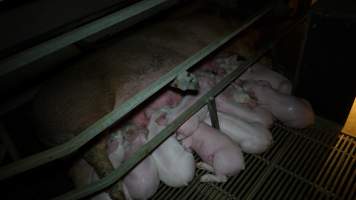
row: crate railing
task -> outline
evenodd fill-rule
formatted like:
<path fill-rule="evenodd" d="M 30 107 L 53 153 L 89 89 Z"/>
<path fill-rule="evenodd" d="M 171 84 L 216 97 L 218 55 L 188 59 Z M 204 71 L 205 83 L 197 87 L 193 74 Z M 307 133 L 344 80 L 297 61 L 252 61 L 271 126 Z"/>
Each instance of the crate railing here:
<path fill-rule="evenodd" d="M 124 162 L 116 169 L 112 173 L 98 181 L 84 187 L 73 190 L 65 194 L 55 198 L 56 199 L 79 199 L 99 191 L 108 187 L 123 177 L 139 162 L 151 153 L 162 143 L 172 135 L 175 131 L 178 128 L 186 121 L 203 107 L 208 105 L 208 108 L 210 116 L 216 115 L 215 97 L 217 96 L 246 70 L 257 62 L 284 37 L 297 25 L 303 22 L 307 19 L 308 15 L 305 15 L 296 20 L 282 33 L 273 41 L 269 43 L 253 58 L 227 75 L 193 104 L 162 130 L 153 138 L 135 152 L 129 159 Z M 218 126 L 219 122 L 217 117 L 211 117 L 212 123 Z"/>
<path fill-rule="evenodd" d="M 13 71 L 28 65 L 29 64 L 44 57 L 61 49 L 74 43 L 84 39 L 94 34 L 118 24 L 122 23 L 134 17 L 144 14 L 148 12 L 155 12 L 155 10 L 159 9 L 175 4 L 179 0 L 144 0 L 136 3 L 125 8 L 119 10 L 113 13 L 83 25 L 77 28 L 66 33 L 64 33 L 54 38 L 27 49 L 5 59 L 0 61 L 0 77 L 1 77 Z"/>
<path fill-rule="evenodd" d="M 260 12 L 246 21 L 244 24 L 234 31 L 211 43 L 183 62 L 149 86 L 128 100 L 96 122 L 78 135 L 66 143 L 20 160 L 0 168 L 0 180 L 4 179 L 65 156 L 75 151 L 88 142 L 104 130 L 123 117 L 136 107 L 169 83 L 174 80 L 176 76 L 192 67 L 208 55 L 229 41 L 256 21 L 263 17 L 272 10 L 272 6 L 268 6 Z M 78 199 L 95 193 L 110 186 L 120 179 L 126 174 L 139 162 L 147 156 L 162 143 L 171 136 L 176 129 L 204 106 L 208 105 L 209 113 L 211 117 L 213 126 L 217 129 L 219 124 L 216 111 L 215 101 L 215 97 L 221 92 L 233 81 L 237 78 L 247 69 L 258 61 L 263 55 L 277 44 L 279 40 L 292 30 L 294 26 L 305 20 L 303 16 L 300 20 L 298 20 L 278 38 L 274 41 L 270 43 L 255 57 L 226 76 L 210 90 L 165 128 L 159 134 L 149 141 L 139 149 L 127 160 L 118 168 L 114 170 L 111 174 L 85 187 L 73 190 L 54 199 Z"/>
<path fill-rule="evenodd" d="M 208 55 L 229 41 L 259 19 L 266 15 L 272 8 L 272 6 L 268 6 L 254 16 L 245 21 L 239 28 L 228 34 L 212 42 L 204 48 L 199 51 L 177 66 L 172 70 L 146 88 L 135 95 L 131 98 L 97 121 L 72 139 L 65 143 L 28 157 L 24 158 L 0 168 L 0 180 L 7 178 L 57 159 L 61 158 L 70 154 L 77 150 L 107 128 L 123 117 L 155 93 L 175 79 L 178 75 L 192 67 Z"/>

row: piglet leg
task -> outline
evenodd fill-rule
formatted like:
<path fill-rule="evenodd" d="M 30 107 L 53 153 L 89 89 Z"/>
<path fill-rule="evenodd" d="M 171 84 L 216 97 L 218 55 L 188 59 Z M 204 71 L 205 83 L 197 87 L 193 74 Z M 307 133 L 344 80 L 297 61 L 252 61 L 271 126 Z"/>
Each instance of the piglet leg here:
<path fill-rule="evenodd" d="M 211 172 L 214 172 L 215 171 L 213 167 L 210 165 L 206 163 L 202 162 L 198 162 L 196 165 L 197 168 Z"/>
<path fill-rule="evenodd" d="M 222 175 L 207 174 L 203 175 L 200 179 L 200 182 L 226 182 L 227 180 L 227 176 L 223 175 Z"/>
<path fill-rule="evenodd" d="M 226 182 L 227 180 L 227 176 L 223 175 L 208 174 L 204 174 L 200 179 L 201 182 Z M 215 168 L 210 165 L 206 163 L 202 162 L 199 162 L 196 164 L 197 168 L 208 171 L 212 173 L 215 173 Z"/>

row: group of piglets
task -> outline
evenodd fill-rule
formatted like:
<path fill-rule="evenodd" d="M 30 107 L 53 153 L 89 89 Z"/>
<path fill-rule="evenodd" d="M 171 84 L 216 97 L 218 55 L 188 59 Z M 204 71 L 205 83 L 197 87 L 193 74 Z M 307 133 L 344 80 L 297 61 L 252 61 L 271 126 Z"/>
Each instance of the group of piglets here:
<path fill-rule="evenodd" d="M 304 128 L 314 123 L 314 114 L 310 104 L 306 101 L 291 95 L 292 86 L 289 80 L 280 74 L 261 64 L 255 64 L 221 93 L 215 99 L 220 128 L 219 130 L 212 127 L 207 107 L 204 107 L 181 126 L 163 143 L 151 154 L 142 161 L 122 179 L 122 183 L 124 194 L 127 199 L 146 199 L 152 196 L 158 188 L 160 181 L 169 186 L 176 187 L 186 186 L 194 177 L 196 167 L 210 172 L 200 177 L 200 182 L 225 182 L 229 176 L 236 175 L 245 168 L 243 153 L 260 154 L 267 150 L 273 142 L 270 130 L 275 118 L 291 128 Z M 238 57 L 234 55 L 208 61 L 204 63 L 197 69 L 193 73 L 199 81 L 199 90 L 195 93 L 184 94 L 172 89 L 167 89 L 161 92 L 142 109 L 134 114 L 127 122 L 112 132 L 107 142 L 109 158 L 116 169 L 139 148 L 155 136 L 177 117 L 225 76 L 241 65 L 243 61 L 238 61 Z M 71 170 L 72 177 L 76 185 L 82 186 L 99 179 L 92 168 L 84 160 L 80 160 Z M 92 199 L 110 199 L 109 195 L 104 192 L 93 197 Z M 201 162 L 196 163 L 193 156 L 193 150 L 201 158 Z"/>

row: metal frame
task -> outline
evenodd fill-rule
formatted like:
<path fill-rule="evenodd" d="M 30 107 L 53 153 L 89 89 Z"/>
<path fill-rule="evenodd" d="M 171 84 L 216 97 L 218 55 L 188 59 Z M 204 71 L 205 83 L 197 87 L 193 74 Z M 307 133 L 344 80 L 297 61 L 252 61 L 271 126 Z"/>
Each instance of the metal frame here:
<path fill-rule="evenodd" d="M 241 27 L 229 34 L 213 42 L 174 68 L 174 69 L 163 76 L 148 87 L 134 96 L 110 113 L 100 119 L 73 139 L 63 144 L 45 151 L 15 162 L 4 167 L 0 168 L 0 180 L 7 178 L 46 163 L 65 156 L 75 151 L 88 142 L 101 132 L 120 119 L 148 98 L 154 94 L 167 84 L 174 80 L 177 75 L 187 70 L 224 44 L 233 38 L 252 24 L 272 10 L 272 5 L 261 11 L 255 16 L 246 21 Z M 117 169 L 113 171 L 110 175 L 102 179 L 83 188 L 74 190 L 54 199 L 78 199 L 89 195 L 106 188 L 114 183 L 126 174 L 139 162 L 143 159 L 163 142 L 181 125 L 204 106 L 208 104 L 210 116 L 216 115 L 216 109 L 214 103 L 214 97 L 216 96 L 234 80 L 243 73 L 246 69 L 254 64 L 286 34 L 293 29 L 289 29 L 281 37 L 269 45 L 253 59 L 243 66 L 237 69 L 228 75 L 207 93 L 196 101 L 191 107 L 170 124 L 155 137 L 137 151 Z M 218 128 L 218 117 L 212 117 L 213 123 Z"/>
<path fill-rule="evenodd" d="M 180 64 L 142 91 L 141 91 L 108 114 L 106 115 L 90 126 L 78 135 L 69 141 L 65 143 L 37 154 L 30 156 L 8 165 L 0 168 L 0 180 L 14 175 L 41 165 L 54 160 L 65 156 L 75 151 L 88 142 L 104 130 L 123 117 L 140 104 L 154 94 L 173 80 L 174 80 L 177 75 L 187 70 L 194 65 L 238 34 L 244 30 L 271 10 L 271 7 L 268 7 L 245 23 L 241 27 L 229 34 L 213 42 Z"/>
<path fill-rule="evenodd" d="M 154 9 L 158 9 L 166 6 L 175 4 L 178 0 L 145 0 L 139 2 L 113 13 L 68 32 L 61 35 L 38 45 L 23 51 L 4 60 L 0 61 L 0 77 L 29 64 L 76 42 L 77 42 L 103 30 L 123 22 L 136 16 L 138 16 L 147 12 L 154 12 Z"/>
<path fill-rule="evenodd" d="M 176 129 L 180 126 L 193 115 L 206 105 L 228 86 L 232 82 L 251 66 L 257 62 L 260 58 L 272 48 L 286 35 L 292 30 L 293 30 L 294 26 L 305 21 L 305 16 L 293 23 L 284 33 L 283 33 L 274 41 L 270 43 L 256 56 L 244 65 L 236 69 L 232 72 L 226 76 L 217 84 L 204 95 L 200 98 L 184 112 L 173 121 L 156 136 L 140 148 L 127 160 L 110 174 L 102 179 L 87 186 L 86 187 L 73 190 L 65 194 L 55 198 L 56 200 L 61 199 L 78 199 L 89 195 L 99 191 L 108 187 L 113 184 L 118 180 L 128 173 L 136 164 L 142 160 L 152 152 L 156 148 L 173 134 Z M 216 108 L 212 106 L 213 109 L 209 109 L 210 115 L 216 115 Z M 211 124 L 218 124 L 218 121 L 216 121 Z M 267 7 L 266 11 L 270 10 Z"/>
<path fill-rule="evenodd" d="M 0 123 L 0 144 L 2 143 L 5 148 L 6 152 L 8 153 L 12 160 L 16 161 L 17 160 L 20 158 L 19 153 L 15 147 L 15 146 L 12 141 L 7 131 L 1 122 Z M 1 164 L 1 160 L 0 158 L 0 162 Z"/>
<path fill-rule="evenodd" d="M 296 68 L 294 72 L 293 83 L 293 93 L 295 93 L 297 88 L 299 84 L 300 74 L 300 72 L 303 66 L 304 54 L 308 37 L 309 30 L 311 25 L 310 20 L 311 17 L 309 13 L 306 20 L 305 30 L 300 48 L 297 57 L 298 55 L 298 58 Z"/>

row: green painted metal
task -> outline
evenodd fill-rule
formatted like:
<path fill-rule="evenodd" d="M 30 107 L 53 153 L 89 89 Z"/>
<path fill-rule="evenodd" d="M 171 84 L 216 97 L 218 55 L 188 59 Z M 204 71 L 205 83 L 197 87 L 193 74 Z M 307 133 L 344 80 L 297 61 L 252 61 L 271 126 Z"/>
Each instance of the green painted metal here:
<path fill-rule="evenodd" d="M 145 0 L 134 4 L 126 8 L 120 10 L 114 13 L 89 23 L 71 31 L 33 47 L 28 49 L 0 62 L 0 77 L 8 73 L 31 63 L 41 58 L 65 47 L 69 45 L 79 41 L 87 37 L 119 23 L 126 21 L 128 19 L 163 5 L 167 7 L 167 4 L 173 4 L 177 2 L 177 0 Z"/>
<path fill-rule="evenodd" d="M 142 91 L 141 91 L 134 96 L 106 115 L 93 124 L 71 140 L 65 143 L 37 154 L 28 157 L 5 166 L 0 168 L 0 180 L 4 179 L 49 162 L 67 155 L 77 150 L 96 136 L 101 132 L 113 124 L 127 114 L 132 110 L 169 83 L 174 80 L 176 76 L 185 71 L 200 61 L 208 55 L 224 44 L 251 25 L 270 11 L 272 7 L 267 7 L 253 17 L 247 20 L 241 27 L 229 34 L 211 43 L 183 62 Z"/>
<path fill-rule="evenodd" d="M 218 116 L 217 114 L 217 110 L 216 106 L 215 99 L 214 97 L 210 97 L 207 104 L 208 106 L 209 113 L 211 121 L 212 127 L 219 130 L 220 129 L 219 124 Z"/>
<path fill-rule="evenodd" d="M 234 80 L 239 76 L 249 67 L 256 63 L 261 57 L 264 53 L 263 53 L 251 61 L 247 64 L 235 70 L 228 75 L 204 95 L 197 100 L 191 107 L 184 112 L 166 127 L 160 133 L 139 149 L 126 161 L 117 169 L 113 171 L 110 175 L 84 188 L 74 190 L 55 199 L 78 199 L 94 193 L 103 189 L 111 185 L 128 173 L 134 166 L 152 152 L 159 145 L 171 136 L 176 129 L 180 126 L 193 115 L 197 112 L 204 106 L 205 106 L 210 98 L 217 95 Z"/>

